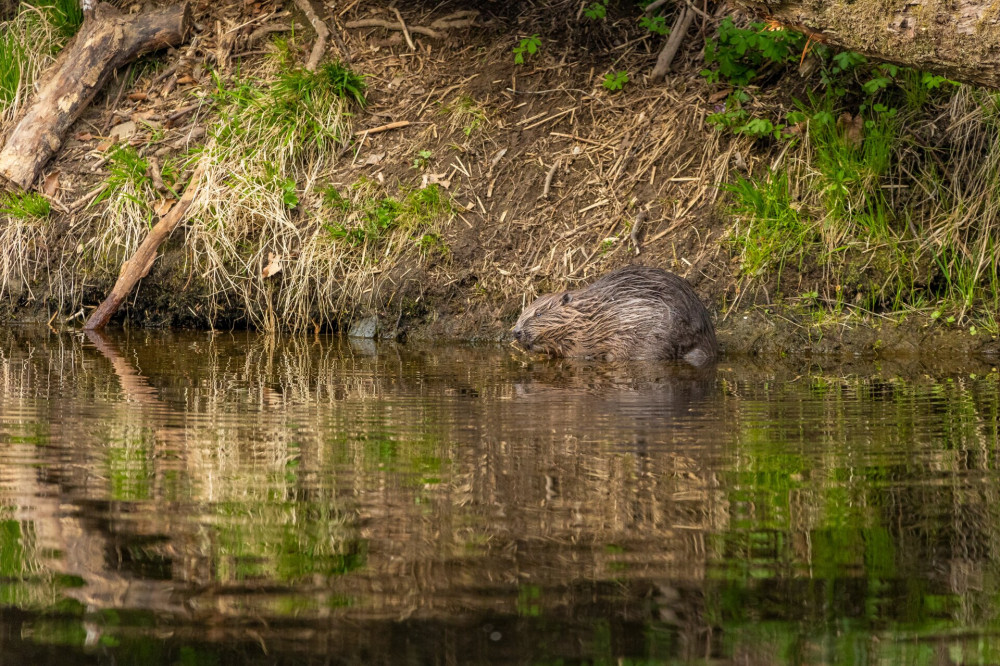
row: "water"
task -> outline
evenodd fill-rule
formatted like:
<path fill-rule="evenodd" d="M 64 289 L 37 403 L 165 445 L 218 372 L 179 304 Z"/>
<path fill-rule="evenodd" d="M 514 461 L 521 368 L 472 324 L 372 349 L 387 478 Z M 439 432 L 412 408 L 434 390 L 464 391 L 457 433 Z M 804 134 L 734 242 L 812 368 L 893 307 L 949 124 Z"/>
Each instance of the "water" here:
<path fill-rule="evenodd" d="M 402 347 L 319 338 L 270 338 L 248 334 L 120 334 L 103 337 L 10 330 L 0 332 L 0 665 L 45 663 L 184 664 L 274 663 L 457 664 L 476 663 L 949 664 L 1000 663 L 1000 475 L 998 471 L 998 373 L 983 359 L 836 364 L 794 359 L 762 364 L 734 358 L 705 373 L 656 363 L 626 366 L 530 360 L 506 348 L 457 346 Z"/>

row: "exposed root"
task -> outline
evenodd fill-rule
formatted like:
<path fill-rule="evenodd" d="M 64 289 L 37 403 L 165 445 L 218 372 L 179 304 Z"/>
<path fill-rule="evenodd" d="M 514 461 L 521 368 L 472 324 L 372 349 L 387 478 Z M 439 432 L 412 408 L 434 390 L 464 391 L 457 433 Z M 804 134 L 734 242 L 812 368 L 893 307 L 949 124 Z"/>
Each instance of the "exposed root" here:
<path fill-rule="evenodd" d="M 401 31 L 403 30 L 399 23 L 394 23 L 390 21 L 379 19 L 361 19 L 344 23 L 347 28 L 357 28 L 380 27 L 390 30 Z M 439 32 L 435 30 L 421 26 L 408 26 L 408 31 L 415 34 L 421 34 L 436 39 L 443 39 L 444 36 Z"/>
<path fill-rule="evenodd" d="M 308 71 L 315 71 L 326 50 L 327 41 L 330 35 L 330 32 L 326 24 L 316 13 L 312 5 L 311 0 L 295 0 L 296 4 L 303 12 L 318 36 L 305 66 Z"/>

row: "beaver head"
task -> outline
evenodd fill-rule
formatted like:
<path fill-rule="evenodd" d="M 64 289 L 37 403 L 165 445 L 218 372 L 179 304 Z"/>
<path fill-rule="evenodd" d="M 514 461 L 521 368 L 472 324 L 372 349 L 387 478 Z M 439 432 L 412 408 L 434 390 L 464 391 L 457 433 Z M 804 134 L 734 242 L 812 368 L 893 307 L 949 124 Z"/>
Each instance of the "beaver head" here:
<path fill-rule="evenodd" d="M 516 342 L 527 351 L 533 351 L 556 355 L 564 355 L 567 339 L 572 333 L 571 323 L 574 318 L 575 311 L 567 308 L 574 296 L 569 292 L 542 295 L 524 309 L 512 331 Z"/>

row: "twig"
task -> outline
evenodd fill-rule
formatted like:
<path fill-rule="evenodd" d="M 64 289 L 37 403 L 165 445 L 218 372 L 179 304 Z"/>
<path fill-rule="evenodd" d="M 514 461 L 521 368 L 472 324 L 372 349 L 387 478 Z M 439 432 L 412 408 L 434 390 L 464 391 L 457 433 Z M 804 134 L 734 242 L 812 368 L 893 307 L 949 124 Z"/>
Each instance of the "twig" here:
<path fill-rule="evenodd" d="M 148 161 L 150 177 L 156 190 L 162 192 L 167 189 L 163 181 L 160 169 L 157 160 L 152 156 Z"/>
<path fill-rule="evenodd" d="M 404 120 L 405 121 L 397 121 L 369 129 L 355 131 L 355 136 L 362 135 L 369 135 L 383 132 L 408 126 L 413 122 Z"/>
<path fill-rule="evenodd" d="M 456 27 L 469 27 L 473 25 L 475 20 L 481 13 L 477 10 L 461 10 L 440 18 L 431 23 L 431 27 L 445 29 Z"/>
<path fill-rule="evenodd" d="M 633 223 L 629 236 L 634 248 L 635 254 L 637 257 L 639 255 L 641 250 L 639 238 L 639 232 L 648 214 L 648 209 L 642 209 L 637 214 Z"/>
<path fill-rule="evenodd" d="M 90 192 L 73 202 L 67 207 L 71 212 L 75 212 L 84 207 L 108 188 L 109 184 L 105 182 Z"/>
<path fill-rule="evenodd" d="M 292 29 L 290 25 L 281 23 L 269 23 L 261 26 L 254 30 L 246 40 L 246 46 L 253 46 L 258 41 L 272 33 L 279 32 L 287 32 Z"/>
<path fill-rule="evenodd" d="M 191 112 L 199 108 L 202 104 L 200 101 L 182 108 L 172 113 L 167 116 L 167 121 L 172 123 Z"/>
<path fill-rule="evenodd" d="M 317 34 L 317 39 L 310 54 L 309 58 L 305 66 L 308 71 L 314 71 L 325 52 L 327 42 L 330 32 L 324 21 L 317 15 L 312 5 L 311 0 L 296 0 L 296 4 L 303 12 Z"/>
<path fill-rule="evenodd" d="M 397 23 L 379 19 L 362 19 L 345 23 L 346 28 L 356 28 L 379 27 L 391 30 L 402 30 L 401 26 Z M 420 34 L 437 39 L 442 39 L 444 35 L 432 29 L 420 26 L 407 26 L 409 33 Z"/>
<path fill-rule="evenodd" d="M 694 18 L 695 14 L 689 7 L 685 6 L 677 18 L 673 26 L 669 37 L 658 57 L 657 62 L 651 74 L 651 80 L 656 80 L 665 76 L 669 69 Z"/>
<path fill-rule="evenodd" d="M 332 24 L 331 34 L 341 54 L 341 59 L 344 63 L 349 64 L 353 61 L 349 50 L 345 42 L 342 37 L 341 32 L 335 20 L 334 20 Z"/>
<path fill-rule="evenodd" d="M 560 163 L 560 159 L 557 158 L 555 162 L 546 174 L 543 190 L 541 198 L 545 199 L 549 198 L 551 184 L 554 175 Z"/>
<path fill-rule="evenodd" d="M 392 7 L 392 9 L 395 14 L 400 25 L 406 42 L 410 50 L 413 51 L 416 49 L 406 25 L 399 11 L 396 7 Z"/>

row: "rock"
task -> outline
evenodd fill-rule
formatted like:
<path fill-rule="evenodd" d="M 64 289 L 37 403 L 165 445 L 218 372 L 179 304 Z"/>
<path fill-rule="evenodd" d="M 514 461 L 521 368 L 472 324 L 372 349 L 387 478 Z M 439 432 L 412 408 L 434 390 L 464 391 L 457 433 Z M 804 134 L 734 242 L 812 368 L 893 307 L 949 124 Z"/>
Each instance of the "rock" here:
<path fill-rule="evenodd" d="M 376 315 L 372 315 L 367 317 L 354 321 L 350 327 L 348 335 L 353 338 L 359 338 L 372 339 L 376 337 L 378 329 L 378 319 Z"/>

